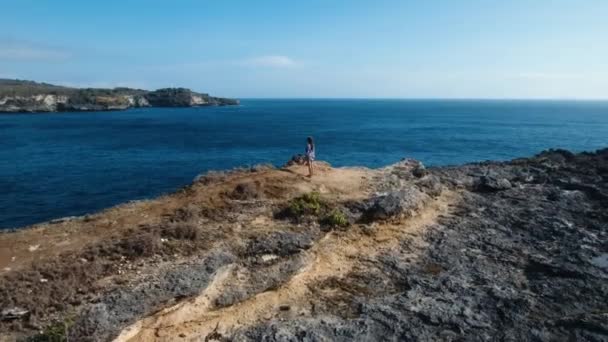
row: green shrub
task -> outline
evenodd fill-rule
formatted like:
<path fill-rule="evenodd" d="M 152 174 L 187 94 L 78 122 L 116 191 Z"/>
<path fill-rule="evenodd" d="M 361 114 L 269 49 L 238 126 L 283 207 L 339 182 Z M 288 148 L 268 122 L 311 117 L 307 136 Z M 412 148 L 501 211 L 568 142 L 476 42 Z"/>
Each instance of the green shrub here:
<path fill-rule="evenodd" d="M 310 192 L 312 193 L 305 194 L 290 201 L 288 208 L 289 213 L 291 216 L 298 217 L 306 215 L 310 215 L 317 216 L 319 215 L 324 204 L 320 197 L 320 194 L 317 192 Z"/>
<path fill-rule="evenodd" d="M 322 223 L 333 227 L 345 227 L 349 225 L 349 223 L 348 219 L 345 214 L 341 211 L 337 209 L 333 209 L 322 221 Z"/>

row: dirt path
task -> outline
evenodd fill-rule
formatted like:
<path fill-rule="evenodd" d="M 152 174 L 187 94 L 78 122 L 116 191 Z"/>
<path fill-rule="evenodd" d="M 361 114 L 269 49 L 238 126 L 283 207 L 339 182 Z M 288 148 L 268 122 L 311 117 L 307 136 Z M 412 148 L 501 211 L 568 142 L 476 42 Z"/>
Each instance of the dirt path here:
<path fill-rule="evenodd" d="M 344 277 L 355 268 L 365 267 L 361 262 L 394 248 L 402 238 L 408 235 L 421 242 L 420 236 L 422 231 L 437 220 L 438 216 L 447 214 L 449 205 L 454 202 L 456 194 L 445 193 L 440 197 L 433 201 L 415 215 L 398 223 L 378 225 L 374 234 L 366 234 L 356 225 L 346 232 L 333 232 L 328 234 L 305 253 L 305 266 L 298 273 L 276 290 L 260 293 L 240 303 L 225 308 L 215 309 L 212 304 L 215 297 L 225 288 L 238 285 L 240 278 L 230 269 L 233 265 L 217 273 L 213 282 L 202 294 L 195 298 L 181 303 L 140 321 L 125 330 L 115 341 L 172 341 L 178 336 L 188 340 L 198 340 L 213 333 L 225 334 L 239 327 L 250 325 L 279 316 L 286 318 L 293 316 L 310 316 L 313 309 L 311 288 L 327 279 Z M 333 175 L 325 179 L 344 179 Z M 329 185 L 336 184 L 329 181 Z M 281 311 L 282 306 L 286 312 Z M 338 182 L 344 184 L 342 180 Z"/>

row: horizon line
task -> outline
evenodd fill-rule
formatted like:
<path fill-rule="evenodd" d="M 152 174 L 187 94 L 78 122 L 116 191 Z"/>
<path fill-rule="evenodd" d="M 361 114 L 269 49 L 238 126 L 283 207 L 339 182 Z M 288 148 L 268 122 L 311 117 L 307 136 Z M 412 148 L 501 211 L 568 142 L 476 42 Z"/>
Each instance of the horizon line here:
<path fill-rule="evenodd" d="M 416 97 L 333 97 L 285 96 L 274 97 L 270 96 L 252 97 L 245 96 L 245 97 L 218 95 L 214 92 L 194 90 L 185 86 L 179 86 L 177 87 L 171 86 L 168 88 L 186 88 L 196 92 L 205 93 L 217 97 L 227 97 L 242 100 L 399 100 L 422 101 L 434 100 L 435 101 L 559 101 L 602 102 L 608 101 L 608 97 L 604 98 L 582 97 L 444 97 L 440 96 Z M 67 85 L 67 82 L 47 81 L 27 79 L 25 78 L 0 77 L 0 80 L 23 81 L 39 83 L 44 83 L 56 86 L 80 89 L 92 88 L 101 89 L 129 88 L 139 90 L 149 90 L 140 87 L 128 85 L 118 86 L 110 86 L 101 88 L 94 86 L 82 86 Z"/>
<path fill-rule="evenodd" d="M 240 100 L 402 100 L 423 101 L 427 100 L 444 101 L 593 101 L 604 102 L 608 101 L 608 98 L 554 98 L 550 97 L 544 98 L 530 98 L 520 97 L 522 98 L 514 97 L 513 98 L 507 97 L 503 98 L 497 97 L 482 97 L 478 98 L 474 97 L 234 97 Z"/>

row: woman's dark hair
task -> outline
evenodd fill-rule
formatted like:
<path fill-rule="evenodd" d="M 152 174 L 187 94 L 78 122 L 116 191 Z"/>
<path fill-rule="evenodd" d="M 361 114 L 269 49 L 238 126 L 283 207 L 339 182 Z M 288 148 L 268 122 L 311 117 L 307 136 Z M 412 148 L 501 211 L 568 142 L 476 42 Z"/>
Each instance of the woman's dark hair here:
<path fill-rule="evenodd" d="M 314 151 L 314 143 L 313 138 L 309 136 L 308 138 L 307 136 L 307 143 L 311 145 L 311 146 Z"/>

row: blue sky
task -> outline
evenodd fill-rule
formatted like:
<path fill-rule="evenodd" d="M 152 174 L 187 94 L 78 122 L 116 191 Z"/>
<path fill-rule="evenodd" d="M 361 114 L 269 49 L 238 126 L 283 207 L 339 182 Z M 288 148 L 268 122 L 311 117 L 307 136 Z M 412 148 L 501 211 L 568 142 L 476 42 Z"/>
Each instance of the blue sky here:
<path fill-rule="evenodd" d="M 182 86 L 223 96 L 248 97 L 350 97 L 438 98 L 608 98 L 608 0 L 540 0 L 532 1 L 448 0 L 402 1 L 392 0 L 360 1 L 356 0 L 258 1 L 241 0 L 203 1 L 169 0 L 157 1 L 62 1 L 0 0 L 0 77 L 30 79 L 77 86 L 128 86 L 144 88 Z"/>

